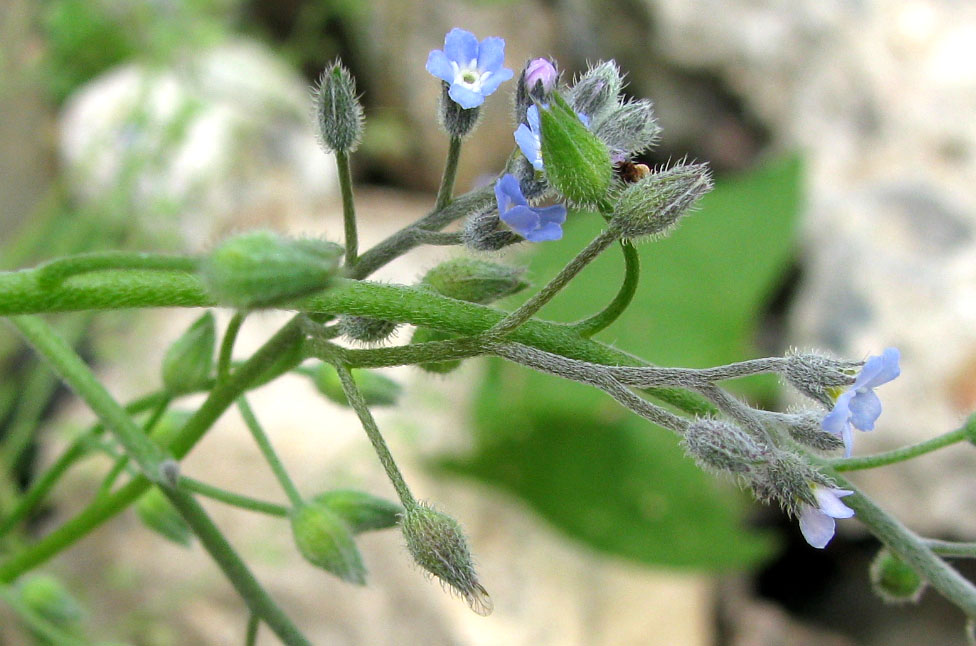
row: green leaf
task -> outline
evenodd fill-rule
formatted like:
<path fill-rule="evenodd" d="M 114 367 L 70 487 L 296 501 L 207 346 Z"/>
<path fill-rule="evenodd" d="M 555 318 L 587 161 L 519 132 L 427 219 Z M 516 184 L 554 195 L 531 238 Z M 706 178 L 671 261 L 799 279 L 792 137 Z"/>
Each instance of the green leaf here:
<path fill-rule="evenodd" d="M 441 466 L 512 491 L 564 532 L 600 550 L 647 563 L 710 569 L 749 568 L 769 556 L 776 545 L 771 536 L 744 528 L 748 497 L 702 471 L 678 449 L 675 436 L 640 419 L 594 389 L 493 360 L 476 400 L 475 449 L 467 456 L 442 459 Z M 685 219 L 669 238 L 640 247 L 643 272 L 636 299 L 625 314 L 597 338 L 662 365 L 703 367 L 756 356 L 757 315 L 790 264 L 799 203 L 800 161 L 791 159 L 735 179 L 718 182 L 715 190 L 701 200 L 702 210 Z M 613 297 L 613 287 L 623 278 L 620 254 L 606 253 L 542 311 L 541 318 L 566 322 L 584 318 Z M 595 214 L 571 214 L 562 242 L 536 246 L 530 272 L 539 284 L 553 275 L 602 228 L 603 220 Z M 776 392 L 773 380 L 752 380 L 738 391 L 753 397 L 768 398 Z"/>

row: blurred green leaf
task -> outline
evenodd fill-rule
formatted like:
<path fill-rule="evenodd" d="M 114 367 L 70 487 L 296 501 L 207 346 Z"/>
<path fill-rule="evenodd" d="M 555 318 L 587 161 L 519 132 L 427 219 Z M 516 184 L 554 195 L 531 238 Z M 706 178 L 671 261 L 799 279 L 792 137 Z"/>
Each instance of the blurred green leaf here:
<path fill-rule="evenodd" d="M 596 549 L 648 563 L 712 569 L 749 568 L 770 555 L 775 543 L 771 536 L 746 529 L 743 521 L 750 504 L 744 494 L 706 474 L 682 454 L 673 435 L 634 416 L 592 388 L 534 373 L 499 361 L 492 361 L 475 403 L 475 450 L 467 456 L 443 459 L 440 465 L 455 473 L 474 477 L 515 493 L 556 526 Z M 800 195 L 801 164 L 791 159 L 721 183 L 702 202 L 702 210 L 683 220 L 672 237 L 640 247 L 643 270 L 640 288 L 631 308 L 598 338 L 662 365 L 701 367 L 752 357 L 758 314 L 791 261 Z M 623 276 L 621 254 L 608 252 L 542 311 L 544 319 L 570 321 L 586 317 L 613 297 L 607 285 L 617 285 Z M 583 212 L 572 216 L 563 242 L 537 246 L 530 270 L 539 285 L 555 273 L 602 228 L 600 218 Z M 755 380 L 738 391 L 765 399 L 775 393 L 775 381 Z"/>

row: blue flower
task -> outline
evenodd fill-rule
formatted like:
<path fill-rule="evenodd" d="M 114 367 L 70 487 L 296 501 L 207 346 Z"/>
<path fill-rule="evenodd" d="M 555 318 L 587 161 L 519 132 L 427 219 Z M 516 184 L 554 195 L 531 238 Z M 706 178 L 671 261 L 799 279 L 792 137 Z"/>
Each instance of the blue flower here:
<path fill-rule="evenodd" d="M 855 512 L 844 504 L 839 498 L 855 493 L 853 491 L 812 484 L 811 489 L 817 503 L 817 507 L 808 504 L 804 504 L 799 514 L 800 530 L 807 542 L 812 546 L 819 549 L 824 548 L 834 535 L 835 529 L 835 519 L 853 517 Z"/>
<path fill-rule="evenodd" d="M 562 225 L 566 219 L 566 208 L 562 205 L 540 208 L 530 207 L 522 192 L 518 180 L 513 174 L 506 174 L 495 183 L 495 192 L 500 218 L 514 231 L 531 242 L 557 240 L 562 237 Z"/>
<path fill-rule="evenodd" d="M 541 151 L 541 130 L 539 113 L 537 105 L 533 105 L 528 108 L 526 115 L 527 124 L 520 124 L 514 134 L 515 140 L 523 154 L 537 171 L 542 171 L 544 166 Z M 577 112 L 577 116 L 585 126 L 589 127 L 589 118 L 585 115 Z"/>
<path fill-rule="evenodd" d="M 824 430 L 842 437 L 845 444 L 845 457 L 851 457 L 853 438 L 852 426 L 863 431 L 873 430 L 875 423 L 882 411 L 881 401 L 872 389 L 898 377 L 900 373 L 899 363 L 900 353 L 896 348 L 886 348 L 881 356 L 872 356 L 867 359 L 851 387 L 836 399 L 833 409 L 824 418 L 821 425 Z"/>
<path fill-rule="evenodd" d="M 465 109 L 470 109 L 480 106 L 489 95 L 495 92 L 501 83 L 513 77 L 513 71 L 503 67 L 505 42 L 502 38 L 490 37 L 483 40 L 479 43 L 473 33 L 455 27 L 445 37 L 444 50 L 431 50 L 426 65 L 426 71 L 450 84 L 449 95 L 451 99 Z"/>

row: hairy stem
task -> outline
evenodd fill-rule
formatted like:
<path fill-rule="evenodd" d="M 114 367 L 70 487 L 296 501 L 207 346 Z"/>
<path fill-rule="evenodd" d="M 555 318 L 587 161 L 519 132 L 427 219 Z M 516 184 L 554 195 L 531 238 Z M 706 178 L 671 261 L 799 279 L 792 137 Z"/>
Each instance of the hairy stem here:
<path fill-rule="evenodd" d="M 625 271 L 624 280 L 616 296 L 603 310 L 588 318 L 573 324 L 571 328 L 585 338 L 589 338 L 606 328 L 619 318 L 631 303 L 636 293 L 640 275 L 640 257 L 633 243 L 622 239 L 620 243 L 623 252 L 625 263 Z"/>
<path fill-rule="evenodd" d="M 191 272 L 195 272 L 199 265 L 199 259 L 195 257 L 123 251 L 103 251 L 85 253 L 50 261 L 38 267 L 38 281 L 43 287 L 50 288 L 58 285 L 72 276 L 95 271 L 110 270 L 129 270 L 134 269 Z"/>
<path fill-rule="evenodd" d="M 355 266 L 358 258 L 358 241 L 357 224 L 350 166 L 348 153 L 343 151 L 336 151 L 335 156 L 342 199 L 345 240 L 345 265 L 347 269 Z"/>
<path fill-rule="evenodd" d="M 839 472 L 869 469 L 905 461 L 965 440 L 976 440 L 976 414 L 970 416 L 962 427 L 916 444 L 877 454 L 856 458 L 844 458 L 828 461 L 832 468 Z"/>
<path fill-rule="evenodd" d="M 450 142 L 449 148 L 441 181 L 435 204 L 435 211 L 439 211 L 443 209 L 450 203 L 453 193 L 458 166 L 462 141 L 460 137 L 452 136 Z"/>

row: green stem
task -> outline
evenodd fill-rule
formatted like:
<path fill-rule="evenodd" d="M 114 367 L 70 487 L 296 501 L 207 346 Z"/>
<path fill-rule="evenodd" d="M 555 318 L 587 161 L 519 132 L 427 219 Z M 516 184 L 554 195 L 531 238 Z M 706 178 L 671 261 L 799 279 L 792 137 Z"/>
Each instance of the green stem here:
<path fill-rule="evenodd" d="M 11 587 L 0 585 L 0 599 L 7 603 L 29 628 L 49 643 L 61 646 L 91 646 L 89 641 L 71 635 L 55 625 L 25 604 Z"/>
<path fill-rule="evenodd" d="M 202 544 L 227 577 L 253 614 L 261 618 L 278 637 L 288 646 L 312 646 L 308 641 L 263 588 L 236 552 L 196 500 L 189 494 L 176 489 L 160 487 L 196 534 Z"/>
<path fill-rule="evenodd" d="M 0 452 L 0 469 L 10 474 L 14 472 L 37 430 L 41 416 L 58 384 L 57 378 L 42 364 L 33 364 L 23 386 L 16 411 L 4 438 Z"/>
<path fill-rule="evenodd" d="M 113 434 L 129 455 L 151 481 L 159 481 L 162 477 L 159 468 L 166 456 L 135 424 L 129 416 L 115 401 L 73 349 L 60 338 L 49 325 L 39 318 L 31 316 L 18 316 L 7 319 L 51 367 L 90 407 Z"/>
<path fill-rule="evenodd" d="M 265 459 L 268 463 L 293 506 L 297 507 L 302 504 L 303 499 L 287 472 L 283 464 L 273 448 L 267 435 L 254 414 L 245 397 L 241 396 L 236 402 L 240 413 Z"/>
<path fill-rule="evenodd" d="M 79 274 L 105 270 L 129 270 L 134 269 L 191 272 L 195 272 L 199 265 L 199 259 L 195 257 L 120 251 L 105 251 L 84 253 L 51 261 L 38 267 L 38 281 L 42 287 L 51 288 L 60 285 L 64 280 Z"/>
<path fill-rule="evenodd" d="M 217 380 L 221 382 L 226 380 L 229 375 L 234 345 L 241 327 L 247 314 L 239 311 L 235 313 L 229 322 L 223 337 L 218 357 L 217 370 Z"/>
<path fill-rule="evenodd" d="M 435 211 L 439 211 L 443 209 L 450 203 L 453 193 L 458 166 L 461 146 L 462 141 L 460 137 L 452 136 L 450 141 L 449 148 L 441 181 L 435 204 Z"/>
<path fill-rule="evenodd" d="M 205 401 L 188 421 L 169 445 L 173 455 L 178 459 L 186 455 L 227 408 L 273 363 L 300 341 L 299 326 L 296 317 L 283 327 L 256 353 L 236 370 L 226 382 L 215 385 Z M 94 529 L 126 508 L 148 490 L 150 483 L 146 478 L 138 477 L 107 497 L 95 499 L 87 508 L 40 540 L 0 563 L 0 583 L 12 581 L 23 573 L 41 564 L 87 535 Z"/>
<path fill-rule="evenodd" d="M 246 628 L 245 646 L 255 646 L 257 638 L 260 621 L 258 616 L 252 613 L 249 617 Z"/>
<path fill-rule="evenodd" d="M 340 360 L 333 363 L 337 371 L 346 397 L 350 405 L 356 412 L 366 433 L 404 508 L 409 510 L 417 505 L 416 501 L 410 491 L 374 419 L 362 394 L 347 367 Z"/>
<path fill-rule="evenodd" d="M 623 252 L 625 263 L 625 273 L 624 280 L 617 294 L 604 310 L 588 318 L 573 324 L 571 328 L 585 338 L 589 338 L 612 324 L 627 308 L 635 296 L 639 281 L 640 273 L 640 256 L 632 242 L 622 239 L 620 243 Z"/>
<path fill-rule="evenodd" d="M 103 479 L 98 491 L 98 495 L 104 495 L 110 492 L 119 475 L 125 471 L 129 461 L 128 455 L 121 455 L 117 459 L 109 471 Z M 165 413 L 171 402 L 171 396 L 167 396 L 160 400 L 147 421 L 143 424 L 142 431 L 148 436 Z"/>
<path fill-rule="evenodd" d="M 824 465 L 821 470 L 841 488 L 855 490 L 854 494 L 844 498 L 844 503 L 854 510 L 859 521 L 866 526 L 885 546 L 926 580 L 945 597 L 959 608 L 970 618 L 976 618 L 976 587 L 936 555 L 929 547 L 925 541 L 877 505 L 837 472 Z"/>
<path fill-rule="evenodd" d="M 856 458 L 845 458 L 835 459 L 828 462 L 833 469 L 839 472 L 861 470 L 879 467 L 911 459 L 965 440 L 973 440 L 976 436 L 976 415 L 971 415 L 962 427 L 916 444 L 877 454 Z"/>
<path fill-rule="evenodd" d="M 336 151 L 335 156 L 337 167 L 343 207 L 343 214 L 345 233 L 345 248 L 346 256 L 345 265 L 347 269 L 355 266 L 358 256 L 358 240 L 357 225 L 350 167 L 348 153 L 341 151 Z"/>
<path fill-rule="evenodd" d="M 289 507 L 253 498 L 225 490 L 195 479 L 185 476 L 180 476 L 179 486 L 184 489 L 238 508 L 278 517 L 287 517 L 290 512 Z"/>
<path fill-rule="evenodd" d="M 933 539 L 924 539 L 926 545 L 936 554 L 947 557 L 970 558 L 976 558 L 976 542 L 956 542 Z"/>

